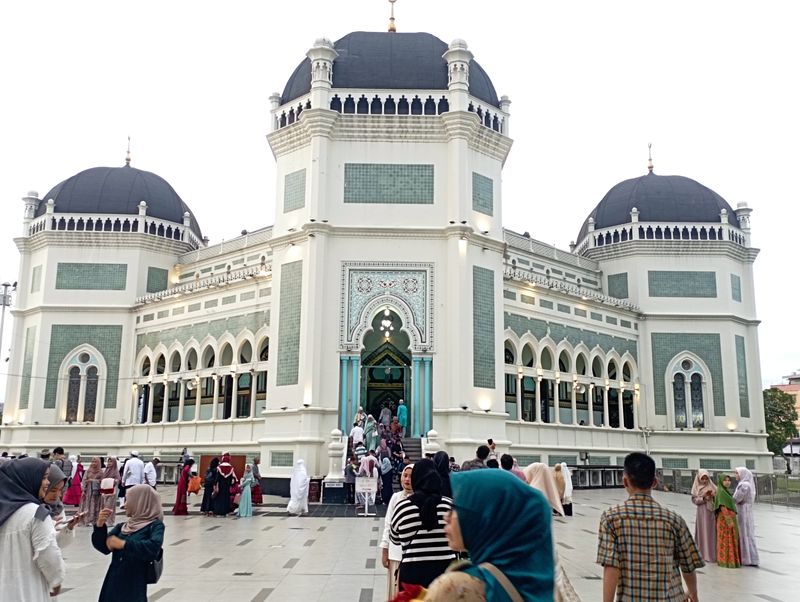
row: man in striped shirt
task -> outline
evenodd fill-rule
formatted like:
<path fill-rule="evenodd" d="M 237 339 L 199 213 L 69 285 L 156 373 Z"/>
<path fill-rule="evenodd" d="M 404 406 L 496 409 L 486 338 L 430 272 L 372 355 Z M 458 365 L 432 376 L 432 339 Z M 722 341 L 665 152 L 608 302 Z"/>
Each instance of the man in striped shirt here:
<path fill-rule="evenodd" d="M 423 459 L 415 463 L 411 477 L 413 494 L 396 505 L 390 528 L 389 537 L 391 542 L 402 547 L 403 553 L 398 580 L 402 589 L 404 584 L 413 584 L 428 587 L 433 580 L 444 572 L 455 556 L 455 552 L 450 548 L 444 530 L 444 515 L 452 509 L 452 499 L 441 495 L 441 479 L 432 460 Z"/>

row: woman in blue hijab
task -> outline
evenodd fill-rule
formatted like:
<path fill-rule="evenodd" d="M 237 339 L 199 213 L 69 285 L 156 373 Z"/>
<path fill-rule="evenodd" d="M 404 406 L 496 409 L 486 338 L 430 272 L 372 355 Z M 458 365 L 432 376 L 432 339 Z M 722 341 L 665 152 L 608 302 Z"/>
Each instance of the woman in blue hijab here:
<path fill-rule="evenodd" d="M 505 471 L 479 470 L 451 474 L 454 511 L 447 517 L 445 530 L 451 549 L 469 551 L 471 562 L 456 564 L 430 585 L 425 600 L 485 600 L 489 602 L 552 602 L 554 594 L 554 556 L 551 532 L 552 519 L 550 505 L 540 492 L 522 482 L 519 478 Z"/>

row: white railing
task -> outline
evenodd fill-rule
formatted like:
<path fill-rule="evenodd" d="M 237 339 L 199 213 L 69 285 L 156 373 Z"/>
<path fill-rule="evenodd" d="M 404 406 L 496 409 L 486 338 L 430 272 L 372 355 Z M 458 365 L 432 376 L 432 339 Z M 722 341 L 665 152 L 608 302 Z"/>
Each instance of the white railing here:
<path fill-rule="evenodd" d="M 146 304 L 172 298 L 186 294 L 200 291 L 219 286 L 224 286 L 238 281 L 251 279 L 257 277 L 271 277 L 272 264 L 256 265 L 231 271 L 224 274 L 202 278 L 161 291 L 150 293 L 136 298 L 135 305 Z"/>
<path fill-rule="evenodd" d="M 271 241 L 273 226 L 268 226 L 235 238 L 217 244 L 204 247 L 182 254 L 178 259 L 178 264 L 187 264 L 199 262 L 204 260 L 223 255 Z"/>
<path fill-rule="evenodd" d="M 746 246 L 746 239 L 741 230 L 728 223 L 698 223 L 633 222 L 626 224 L 597 229 L 589 232 L 576 248 L 576 253 L 581 253 L 591 248 L 603 247 L 631 241 L 644 240 L 693 242 L 731 242 L 738 245 Z"/>
<path fill-rule="evenodd" d="M 575 254 L 568 251 L 560 250 L 556 247 L 522 235 L 508 229 L 504 229 L 504 238 L 506 243 L 511 247 L 527 251 L 542 258 L 555 260 L 568 265 L 590 271 L 593 278 L 597 278 L 600 268 L 598 262 Z"/>

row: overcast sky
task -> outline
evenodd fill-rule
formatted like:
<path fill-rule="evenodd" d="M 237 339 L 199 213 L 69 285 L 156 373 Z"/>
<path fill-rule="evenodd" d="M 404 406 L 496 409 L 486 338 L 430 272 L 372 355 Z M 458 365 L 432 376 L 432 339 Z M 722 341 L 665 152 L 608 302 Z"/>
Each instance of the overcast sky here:
<path fill-rule="evenodd" d="M 717 191 L 733 206 L 745 200 L 752 208 L 753 243 L 762 250 L 755 264 L 763 381 L 767 386 L 800 366 L 797 311 L 798 151 L 800 96 L 797 85 L 800 38 L 797 34 L 798 10 L 794 2 L 697 2 L 397 0 L 397 30 L 430 32 L 447 42 L 463 37 L 501 95 L 511 97 L 511 136 L 515 141 L 503 175 L 503 223 L 567 250 L 586 216 L 614 183 L 646 173 L 647 143 L 652 142 L 656 173 L 685 175 Z M 272 223 L 275 204 L 274 160 L 267 144 L 269 95 L 282 88 L 317 36 L 337 39 L 352 31 L 385 31 L 390 7 L 386 0 L 278 2 L 141 1 L 134 3 L 83 0 L 79 2 L 6 2 L 0 8 L 0 88 L 3 92 L 0 122 L 0 282 L 18 280 L 18 254 L 12 239 L 21 232 L 24 194 L 33 189 L 43 196 L 59 182 L 90 166 L 123 165 L 127 135 L 132 137 L 133 166 L 164 176 L 191 208 L 212 244 Z M 8 318 L 2 344 L 4 359 L 10 344 L 11 325 Z M 0 400 L 6 388 L 0 375 Z"/>

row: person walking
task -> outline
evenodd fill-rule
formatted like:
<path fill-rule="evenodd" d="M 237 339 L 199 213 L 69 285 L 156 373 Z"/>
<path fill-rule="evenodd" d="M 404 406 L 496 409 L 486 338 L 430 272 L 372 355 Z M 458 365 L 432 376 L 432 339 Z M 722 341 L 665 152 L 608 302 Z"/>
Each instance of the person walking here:
<path fill-rule="evenodd" d="M 729 491 L 731 480 L 729 475 L 722 474 L 718 475 L 718 482 L 714 502 L 714 509 L 716 516 L 716 538 L 717 544 L 716 553 L 718 566 L 725 568 L 739 568 L 741 564 L 741 557 L 737 516 L 736 517 L 737 507 Z"/>
<path fill-rule="evenodd" d="M 469 471 L 452 476 L 453 498 L 453 511 L 445 516 L 445 532 L 451 550 L 469 552 L 470 561 L 451 565 L 446 572 L 432 583 L 425 598 L 426 602 L 505 600 L 521 600 L 528 602 L 553 602 L 554 598 L 554 547 L 551 534 L 552 520 L 549 504 L 539 492 L 528 486 L 508 471 Z"/>
<path fill-rule="evenodd" d="M 433 461 L 442 483 L 442 495 L 452 498 L 452 492 L 450 480 L 450 467 L 449 456 L 446 451 L 440 450 L 433 455 Z"/>
<path fill-rule="evenodd" d="M 564 512 L 561 500 L 561 496 L 558 491 L 553 475 L 545 463 L 538 462 L 528 465 L 523 471 L 530 486 L 541 492 L 549 502 L 554 513 L 564 516 Z"/>
<path fill-rule="evenodd" d="M 486 468 L 486 461 L 491 451 L 488 445 L 480 445 L 476 450 L 476 457 L 472 460 L 468 460 L 463 463 L 461 469 L 463 471 Z"/>
<path fill-rule="evenodd" d="M 47 506 L 56 531 L 56 537 L 59 548 L 63 550 L 66 547 L 74 540 L 74 528 L 80 521 L 82 517 L 80 513 L 76 513 L 68 522 L 61 498 L 68 479 L 61 469 L 54 462 L 49 466 L 48 477 L 49 485 L 42 499 Z"/>
<path fill-rule="evenodd" d="M 245 467 L 244 473 L 240 482 L 241 490 L 239 504 L 237 510 L 237 515 L 239 518 L 252 517 L 253 513 L 252 508 L 252 501 L 251 490 L 254 483 L 254 479 L 251 465 L 247 464 Z"/>
<path fill-rule="evenodd" d="M 108 508 L 112 510 L 106 522 L 107 526 L 113 526 L 115 523 L 116 506 L 118 494 L 118 486 L 121 481 L 121 477 L 117 465 L 117 458 L 114 456 L 109 456 L 106 466 L 103 471 L 100 483 L 100 509 L 104 508 Z"/>
<path fill-rule="evenodd" d="M 379 415 L 379 422 L 384 428 L 388 430 L 392 420 L 392 412 L 386 403 L 383 406 Z"/>
<path fill-rule="evenodd" d="M 191 478 L 192 467 L 195 463 L 193 459 L 189 457 L 186 461 L 180 473 L 177 485 L 176 496 L 176 500 L 172 510 L 173 515 L 178 516 L 183 516 L 188 515 L 188 497 L 189 481 Z"/>
<path fill-rule="evenodd" d="M 390 528 L 397 504 L 408 497 L 413 493 L 411 485 L 411 472 L 413 468 L 413 463 L 404 467 L 400 476 L 401 490 L 393 494 L 389 500 L 386 511 L 383 534 L 379 546 L 382 550 L 382 564 L 387 570 L 388 581 L 387 586 L 387 599 L 391 600 L 397 595 L 399 586 L 398 579 L 398 573 L 399 565 L 402 559 L 402 549 L 399 545 L 391 543 L 389 536 Z"/>
<path fill-rule="evenodd" d="M 157 457 L 153 457 L 150 462 L 145 464 L 143 470 L 143 483 L 150 485 L 153 489 L 157 489 L 158 473 L 158 466 L 161 460 Z"/>
<path fill-rule="evenodd" d="M 353 449 L 359 444 L 364 444 L 365 438 L 365 434 L 363 429 L 358 421 L 355 421 L 349 435 Z"/>
<path fill-rule="evenodd" d="M 59 594 L 65 575 L 65 565 L 56 537 L 55 527 L 48 508 L 42 501 L 50 485 L 48 478 L 50 463 L 37 458 L 24 458 L 3 463 L 0 467 L 0 599 L 12 601 L 47 602 Z"/>
<path fill-rule="evenodd" d="M 696 517 L 694 537 L 701 556 L 705 562 L 716 562 L 717 558 L 716 551 L 717 544 L 716 539 L 716 518 L 714 512 L 714 503 L 717 487 L 712 483 L 708 470 L 700 469 L 696 474 L 691 491 L 692 502 L 696 507 Z"/>
<path fill-rule="evenodd" d="M 220 461 L 218 457 L 213 457 L 204 475 L 203 486 L 203 496 L 201 504 L 201 513 L 207 517 L 213 514 L 214 491 L 214 487 L 216 483 L 217 468 L 218 468 Z"/>
<path fill-rule="evenodd" d="M 82 490 L 79 510 L 84 516 L 82 524 L 86 526 L 92 525 L 97 518 L 100 507 L 101 499 L 100 488 L 103 471 L 99 457 L 93 457 L 89 467 L 84 475 L 81 486 Z"/>
<path fill-rule="evenodd" d="M 56 464 L 67 477 L 67 483 L 65 489 L 69 487 L 69 482 L 72 475 L 72 463 L 71 458 L 66 457 L 63 447 L 54 447 L 51 461 Z"/>
<path fill-rule="evenodd" d="M 753 511 L 753 506 L 755 499 L 755 485 L 751 471 L 745 467 L 736 467 L 736 473 L 738 482 L 733 494 L 733 499 L 737 507 L 737 518 L 739 531 L 741 558 L 742 564 L 746 566 L 758 566 L 760 562 L 756 541 Z"/>
<path fill-rule="evenodd" d="M 81 495 L 81 485 L 85 470 L 80 461 L 78 456 L 74 455 L 69 457 L 72 467 L 68 488 L 63 497 L 63 504 L 70 506 L 79 506 Z"/>
<path fill-rule="evenodd" d="M 109 531 L 106 522 L 112 511 L 104 508 L 99 514 L 92 533 L 92 546 L 104 555 L 112 554 L 112 559 L 103 582 L 98 602 L 147 602 L 147 579 L 150 563 L 161 558 L 164 535 L 163 513 L 159 495 L 153 488 L 146 484 L 134 485 L 126 491 L 126 509 L 127 521 L 114 527 Z"/>
<path fill-rule="evenodd" d="M 287 506 L 287 514 L 301 516 L 308 513 L 308 498 L 309 478 L 306 469 L 304 460 L 298 459 L 292 473 L 290 481 L 290 500 Z"/>
<path fill-rule="evenodd" d="M 358 469 L 359 462 L 356 456 L 351 456 L 344 469 L 344 482 L 346 502 L 348 504 L 355 504 L 355 491 L 356 473 Z"/>
<path fill-rule="evenodd" d="M 213 514 L 216 516 L 226 516 L 232 512 L 231 488 L 239 481 L 233 467 L 230 463 L 231 458 L 229 453 L 225 453 L 217 468 L 216 477 L 213 494 Z"/>
<path fill-rule="evenodd" d="M 679 515 L 663 507 L 652 498 L 651 491 L 656 482 L 656 466 L 652 458 L 644 453 L 634 452 L 625 457 L 624 463 L 623 484 L 629 496 L 626 502 L 603 511 L 599 525 L 597 563 L 604 567 L 603 586 L 603 602 L 610 602 L 626 602 L 641 601 L 698 602 L 697 577 L 695 571 L 704 565 L 684 519 Z M 684 592 L 681 575 L 688 591 Z"/>
<path fill-rule="evenodd" d="M 408 408 L 406 407 L 403 399 L 400 399 L 398 404 L 397 415 L 398 423 L 400 427 L 400 437 L 405 439 L 408 426 Z"/>
<path fill-rule="evenodd" d="M 391 462 L 388 457 L 384 457 L 380 462 L 381 484 L 381 503 L 384 505 L 388 505 L 393 493 L 393 477 L 394 471 Z"/>
<path fill-rule="evenodd" d="M 251 492 L 253 505 L 261 505 L 263 502 L 263 492 L 261 486 L 260 463 L 260 456 L 255 456 L 253 460 L 252 469 L 254 483 Z"/>
<path fill-rule="evenodd" d="M 355 424 L 359 426 L 363 429 L 365 425 L 366 415 L 364 411 L 363 407 L 359 406 L 358 410 L 354 419 Z"/>
<path fill-rule="evenodd" d="M 370 414 L 368 414 L 365 421 L 364 431 L 365 443 L 367 451 L 373 451 L 377 448 L 378 444 L 377 424 L 374 417 Z"/>
<path fill-rule="evenodd" d="M 144 463 L 139 457 L 139 451 L 132 450 L 129 457 L 124 464 L 122 478 L 125 491 L 130 487 L 135 485 L 144 483 Z M 120 507 L 121 509 L 125 507 L 125 496 L 121 494 L 122 500 Z"/>
<path fill-rule="evenodd" d="M 376 480 L 380 486 L 378 462 L 372 453 L 367 454 L 361 460 L 357 474 L 357 477 L 368 477 Z M 364 508 L 375 505 L 375 493 L 371 492 L 356 493 L 357 508 Z"/>
<path fill-rule="evenodd" d="M 562 461 L 561 466 L 561 471 L 563 475 L 565 483 L 565 489 L 562 501 L 562 506 L 564 510 L 565 516 L 573 516 L 573 511 L 572 500 L 574 489 L 571 472 L 566 463 Z"/>
<path fill-rule="evenodd" d="M 519 469 L 514 467 L 514 458 L 509 454 L 503 454 L 500 459 L 500 464 L 502 469 L 509 472 L 514 475 L 522 481 L 527 484 L 527 479 L 524 473 Z"/>

